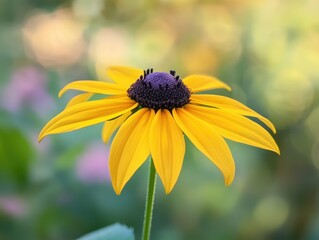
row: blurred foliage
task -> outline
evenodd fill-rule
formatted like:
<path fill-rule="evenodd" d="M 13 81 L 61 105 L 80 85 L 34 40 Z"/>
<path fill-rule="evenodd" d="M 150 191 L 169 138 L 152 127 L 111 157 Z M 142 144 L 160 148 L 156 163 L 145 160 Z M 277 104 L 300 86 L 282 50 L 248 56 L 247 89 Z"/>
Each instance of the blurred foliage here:
<path fill-rule="evenodd" d="M 0 98 L 0 239 L 73 239 L 116 222 L 120 222 L 135 229 L 136 239 L 140 239 L 144 207 L 147 170 L 144 165 L 128 184 L 120 196 L 116 196 L 110 184 L 107 167 L 108 145 L 101 145 L 99 126 L 57 136 L 50 136 L 39 144 L 36 139 L 41 127 L 64 107 L 70 96 L 57 99 L 58 90 L 67 83 L 76 79 L 99 79 L 108 81 L 104 73 L 107 66 L 117 64 L 162 70 L 174 69 L 183 77 L 193 72 L 214 75 L 231 85 L 233 90 L 230 94 L 220 90 L 216 93 L 230 96 L 246 104 L 267 117 L 276 125 L 278 132 L 275 136 L 281 150 L 281 157 L 265 151 L 229 142 L 237 166 L 236 179 L 230 187 L 224 187 L 222 177 L 215 167 L 187 141 L 186 157 L 179 181 L 171 194 L 166 196 L 159 180 L 156 198 L 152 236 L 154 240 L 167 239 L 319 239 L 319 83 L 319 2 L 315 0 L 268 1 L 256 0 L 221 1 L 189 0 L 126 1 L 106 0 L 47 0 L 22 0 L 0 1 Z"/>
<path fill-rule="evenodd" d="M 118 224 L 114 224 L 112 225 L 104 228 L 84 236 L 79 239 L 80 240 L 132 240 L 136 239 L 134 237 L 133 230 L 126 227 L 126 226 Z"/>
<path fill-rule="evenodd" d="M 3 181 L 9 179 L 10 183 L 17 185 L 21 185 L 25 186 L 28 180 L 29 166 L 32 159 L 32 150 L 30 144 L 26 138 L 22 134 L 18 129 L 8 127 L 6 128 L 0 129 L 0 171 L 0 175 Z"/>

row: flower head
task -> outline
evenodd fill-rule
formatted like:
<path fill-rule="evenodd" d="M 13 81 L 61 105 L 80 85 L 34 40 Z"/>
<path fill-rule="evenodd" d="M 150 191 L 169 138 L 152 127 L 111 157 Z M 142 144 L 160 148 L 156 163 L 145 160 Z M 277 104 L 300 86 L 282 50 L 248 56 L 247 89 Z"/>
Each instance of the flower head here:
<path fill-rule="evenodd" d="M 212 89 L 223 88 L 230 91 L 230 87 L 221 81 L 209 76 L 199 75 L 192 75 L 182 79 L 173 70 L 169 73 L 161 72 L 153 72 L 153 68 L 145 71 L 129 67 L 109 67 L 108 74 L 114 83 L 94 81 L 77 81 L 69 83 L 60 91 L 59 96 L 69 90 L 77 90 L 85 92 L 74 97 L 62 112 L 48 122 L 39 135 L 40 140 L 47 135 L 67 132 L 95 124 L 104 122 L 102 137 L 104 142 L 108 142 L 111 135 L 118 129 L 111 146 L 109 162 L 110 173 L 113 187 L 116 193 L 120 194 L 125 185 L 136 171 L 151 154 L 157 172 L 162 181 L 167 194 L 172 190 L 179 176 L 181 170 L 185 152 L 185 146 L 184 133 L 192 143 L 218 167 L 224 176 L 226 185 L 232 184 L 235 173 L 235 165 L 232 155 L 224 138 L 273 151 L 279 154 L 279 148 L 270 134 L 261 126 L 247 117 L 253 117 L 258 119 L 271 129 L 275 133 L 275 128 L 269 120 L 237 101 L 223 96 L 207 94 L 196 94 L 199 92 Z M 108 95 L 98 100 L 89 100 L 95 94 Z"/>

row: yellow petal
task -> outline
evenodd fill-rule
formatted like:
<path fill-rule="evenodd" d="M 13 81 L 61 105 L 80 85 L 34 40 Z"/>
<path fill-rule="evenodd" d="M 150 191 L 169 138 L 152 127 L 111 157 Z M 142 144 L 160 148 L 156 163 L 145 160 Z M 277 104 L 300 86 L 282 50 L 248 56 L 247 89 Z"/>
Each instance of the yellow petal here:
<path fill-rule="evenodd" d="M 272 130 L 276 134 L 276 130 L 274 126 L 269 120 L 248 107 L 241 103 L 233 99 L 226 97 L 217 95 L 199 94 L 194 94 L 192 95 L 191 96 L 191 103 L 193 103 L 205 105 L 222 109 L 228 109 L 235 113 L 237 113 L 245 116 L 256 117 Z"/>
<path fill-rule="evenodd" d="M 117 119 L 107 121 L 105 122 L 102 131 L 102 138 L 103 142 L 107 143 L 109 140 L 114 131 L 131 115 L 131 112 L 130 112 L 123 114 L 123 115 L 116 118 Z"/>
<path fill-rule="evenodd" d="M 230 151 L 225 141 L 215 130 L 211 125 L 200 119 L 195 116 L 182 108 L 173 109 L 173 115 L 176 122 L 182 130 L 188 137 L 196 147 L 212 161 L 220 170 L 223 173 L 225 182 L 226 185 L 230 185 L 234 179 L 235 171 L 235 164 Z"/>
<path fill-rule="evenodd" d="M 39 141 L 47 135 L 60 133 L 67 132 L 81 128 L 115 118 L 135 108 L 138 104 L 127 97 L 122 99 L 108 99 L 92 101 L 80 103 L 71 107 L 67 108 L 47 123 L 42 130 L 39 135 Z"/>
<path fill-rule="evenodd" d="M 80 80 L 82 81 L 75 81 L 68 84 L 59 92 L 58 96 L 61 97 L 66 91 L 71 90 L 77 90 L 86 92 L 90 93 L 103 94 L 110 95 L 125 94 L 127 90 L 118 84 L 108 83 L 100 81 Z"/>
<path fill-rule="evenodd" d="M 92 93 L 85 93 L 77 95 L 70 100 L 66 106 L 66 108 L 76 105 L 76 104 L 84 102 L 90 99 L 93 95 Z"/>
<path fill-rule="evenodd" d="M 142 74 L 143 76 L 143 70 L 135 68 L 123 66 L 113 66 L 107 69 L 107 74 L 113 81 L 126 88 L 127 90 Z"/>
<path fill-rule="evenodd" d="M 185 107 L 185 111 L 186 110 L 199 118 L 204 120 L 212 125 L 216 130 L 220 134 L 224 137 L 234 141 L 265 149 L 273 151 L 279 154 L 279 149 L 277 145 L 272 137 L 266 130 L 256 123 L 249 119 L 238 114 L 230 112 L 229 110 L 216 109 L 189 104 Z"/>
<path fill-rule="evenodd" d="M 229 90 L 227 91 L 231 91 L 231 89 L 228 85 L 221 81 L 213 77 L 202 75 L 191 75 L 183 79 L 183 83 L 194 93 L 203 91 L 213 89 L 223 88 Z"/>
<path fill-rule="evenodd" d="M 156 170 L 160 177 L 164 185 L 166 194 L 168 194 L 173 188 L 179 176 L 181 170 L 185 152 L 185 143 L 183 134 L 181 130 L 173 118 L 171 114 L 168 110 L 159 110 L 156 114 L 151 126 L 150 133 L 150 147 L 151 153 Z"/>
<path fill-rule="evenodd" d="M 110 151 L 110 157 L 109 161 L 110 173 L 113 187 L 116 193 L 116 194 L 120 194 L 125 185 L 138 168 L 142 165 L 150 154 L 149 141 L 149 132 L 150 126 L 155 114 L 153 110 L 142 108 L 127 119 L 122 125 L 119 129 L 112 143 Z"/>

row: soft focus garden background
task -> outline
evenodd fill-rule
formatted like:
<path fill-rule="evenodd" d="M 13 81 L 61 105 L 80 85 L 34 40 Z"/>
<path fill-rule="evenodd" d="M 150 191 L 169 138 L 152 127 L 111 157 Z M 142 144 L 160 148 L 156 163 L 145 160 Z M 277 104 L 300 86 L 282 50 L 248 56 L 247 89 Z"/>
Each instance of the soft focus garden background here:
<path fill-rule="evenodd" d="M 231 142 L 230 146 L 237 165 L 236 179 L 230 187 L 224 187 L 223 178 L 215 166 L 188 142 L 186 156 L 180 178 L 172 193 L 166 196 L 158 180 L 153 226 L 152 239 L 158 240 L 227 239 L 319 239 L 319 14 L 319 1 L 315 0 L 226 0 L 222 1 L 176 0 L 131 1 L 101 0 L 1 0 L 0 6 L 0 240 L 20 239 L 29 240 L 40 239 L 56 240 L 73 239 L 117 221 L 134 228 L 138 240 L 141 233 L 147 178 L 147 165 L 143 166 L 128 184 L 120 196 L 116 196 L 111 186 L 108 173 L 108 145 L 102 144 L 100 133 L 101 125 L 69 133 L 47 137 L 42 143 L 37 143 L 37 135 L 45 123 L 61 110 L 73 94 L 67 94 L 61 99 L 56 98 L 59 89 L 69 82 L 78 79 L 97 79 L 106 80 L 105 69 L 108 65 L 120 64 L 166 71 L 174 69 L 182 76 L 195 73 L 214 75 L 226 82 L 233 88 L 233 92 L 219 91 L 214 92 L 235 98 L 269 118 L 279 130 L 275 138 L 281 149 L 281 157 L 270 152 Z"/>

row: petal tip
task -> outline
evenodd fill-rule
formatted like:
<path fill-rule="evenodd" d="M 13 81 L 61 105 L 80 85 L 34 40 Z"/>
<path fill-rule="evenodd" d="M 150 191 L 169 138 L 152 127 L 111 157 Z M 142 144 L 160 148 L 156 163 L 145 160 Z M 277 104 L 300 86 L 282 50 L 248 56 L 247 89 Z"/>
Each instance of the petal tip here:
<path fill-rule="evenodd" d="M 120 195 L 123 189 L 123 187 L 122 187 L 118 184 L 115 182 L 114 183 L 111 176 L 111 180 L 114 191 L 116 194 L 116 195 Z"/>
<path fill-rule="evenodd" d="M 61 98 L 65 91 L 64 88 L 60 90 L 58 94 L 58 98 Z"/>
<path fill-rule="evenodd" d="M 108 68 L 107 66 L 106 73 L 108 75 L 109 75 L 113 69 L 115 67 L 113 66 L 109 66 Z"/>
<path fill-rule="evenodd" d="M 164 186 L 165 193 L 166 195 L 170 194 L 173 189 L 173 187 L 168 187 Z"/>
<path fill-rule="evenodd" d="M 225 185 L 227 187 L 231 185 L 234 179 L 234 174 L 232 174 L 224 177 Z"/>
<path fill-rule="evenodd" d="M 224 83 L 225 85 L 225 89 L 229 91 L 232 91 L 232 89 L 228 84 Z"/>
<path fill-rule="evenodd" d="M 279 147 L 277 146 L 276 150 L 275 148 L 275 153 L 279 154 L 277 155 L 281 155 L 281 153 Z"/>
<path fill-rule="evenodd" d="M 114 188 L 114 190 L 117 196 L 118 194 L 118 197 L 121 193 L 121 190 L 117 189 Z"/>
<path fill-rule="evenodd" d="M 278 154 L 279 156 L 281 153 L 280 154 L 280 150 L 278 146 L 275 141 L 274 141 L 271 147 L 272 148 L 267 149 L 270 150 Z"/>
<path fill-rule="evenodd" d="M 278 133 L 277 132 L 276 128 L 273 126 L 271 129 L 274 134 Z"/>
<path fill-rule="evenodd" d="M 38 137 L 38 143 L 39 143 L 43 140 L 44 136 L 40 135 Z"/>
<path fill-rule="evenodd" d="M 103 135 L 103 133 L 101 137 L 103 143 L 107 144 L 108 143 L 108 139 L 106 139 Z"/>
<path fill-rule="evenodd" d="M 41 131 L 38 136 L 38 140 L 37 138 L 38 142 L 39 144 L 44 138 L 44 137 L 48 135 L 47 133 L 46 135 L 46 132 L 42 130 Z"/>

